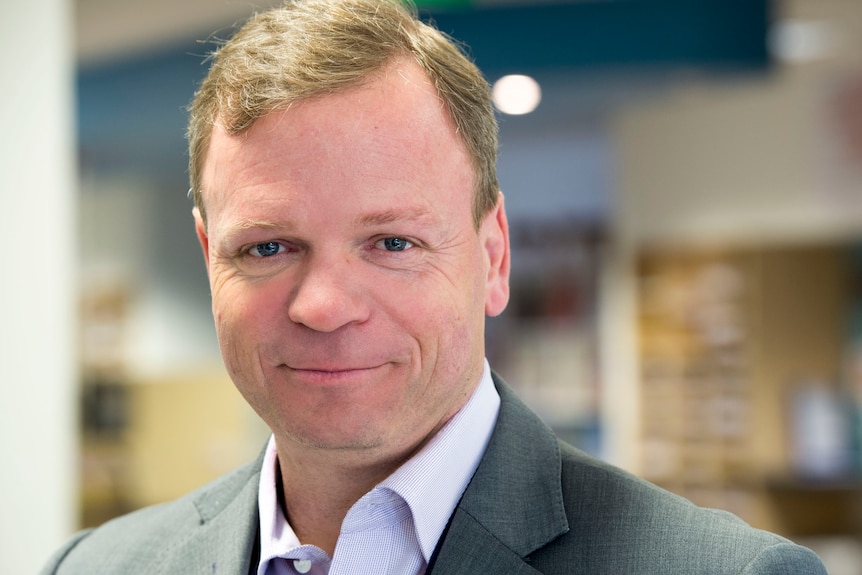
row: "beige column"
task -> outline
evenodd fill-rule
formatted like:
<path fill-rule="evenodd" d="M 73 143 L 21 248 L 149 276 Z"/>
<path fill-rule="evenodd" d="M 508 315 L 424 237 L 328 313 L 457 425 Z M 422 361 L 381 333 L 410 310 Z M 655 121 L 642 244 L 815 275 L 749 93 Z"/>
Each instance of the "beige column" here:
<path fill-rule="evenodd" d="M 76 187 L 73 126 L 74 51 L 71 35 L 71 3 L 67 0 L 13 0 L 0 3 L 0 19 L 4 24 L 0 40 L 0 222 L 0 573 L 35 573 L 54 548 L 69 536 L 75 525 L 76 463 L 76 398 L 75 317 L 77 252 L 75 237 Z"/>

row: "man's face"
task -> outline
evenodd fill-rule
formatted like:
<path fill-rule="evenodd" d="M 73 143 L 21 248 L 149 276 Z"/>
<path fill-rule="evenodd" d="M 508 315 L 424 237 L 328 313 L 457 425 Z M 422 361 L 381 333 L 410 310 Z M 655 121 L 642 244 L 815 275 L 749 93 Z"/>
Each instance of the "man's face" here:
<path fill-rule="evenodd" d="M 366 84 L 345 92 L 303 102 L 260 119 L 247 133 L 231 137 L 216 126 L 203 171 L 204 200 L 208 219 L 206 228 L 196 213 L 197 228 L 207 261 L 217 333 L 227 369 L 242 394 L 274 431 L 280 451 L 289 445 L 390 458 L 404 457 L 440 428 L 469 398 L 482 373 L 484 317 L 502 312 L 508 298 L 508 234 L 502 200 L 477 231 L 472 221 L 473 171 L 465 148 L 426 74 L 413 61 L 397 60 Z"/>

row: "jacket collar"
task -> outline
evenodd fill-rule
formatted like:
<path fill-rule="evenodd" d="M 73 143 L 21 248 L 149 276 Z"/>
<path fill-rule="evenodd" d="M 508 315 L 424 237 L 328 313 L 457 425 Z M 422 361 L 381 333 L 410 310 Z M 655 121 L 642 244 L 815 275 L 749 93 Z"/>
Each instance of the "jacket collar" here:
<path fill-rule="evenodd" d="M 236 575 L 256 572 L 258 561 L 251 561 L 258 551 L 257 535 L 259 528 L 257 505 L 259 474 L 262 463 L 262 453 L 258 459 L 191 495 L 191 500 L 199 515 L 199 527 L 190 531 L 188 535 L 167 546 L 162 552 L 161 573 L 181 573 L 191 575 Z"/>
<path fill-rule="evenodd" d="M 483 458 L 455 513 L 433 569 L 434 575 L 446 575 L 488 573 L 536 573 L 524 561 L 528 555 L 568 531 L 569 527 L 564 508 L 561 480 L 561 458 L 556 436 L 514 394 L 501 378 L 495 375 L 494 380 L 501 397 L 501 406 L 496 428 Z"/>

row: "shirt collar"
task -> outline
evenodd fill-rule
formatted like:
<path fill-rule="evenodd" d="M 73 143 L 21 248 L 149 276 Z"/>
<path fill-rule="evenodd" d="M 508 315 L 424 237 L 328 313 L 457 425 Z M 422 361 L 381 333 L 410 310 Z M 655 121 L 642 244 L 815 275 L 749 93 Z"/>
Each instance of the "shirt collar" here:
<path fill-rule="evenodd" d="M 260 561 L 258 567 L 258 575 L 263 575 L 268 562 L 274 558 L 282 556 L 290 550 L 300 546 L 300 542 L 285 517 L 278 503 L 277 484 L 277 452 L 274 436 L 270 436 L 265 452 L 261 470 L 258 497 L 258 502 L 260 518 L 261 550 Z"/>
<path fill-rule="evenodd" d="M 410 508 L 416 532 L 425 560 L 429 561 L 440 537 L 482 458 L 495 425 L 499 409 L 500 399 L 492 381 L 489 364 L 485 361 L 483 375 L 472 396 L 464 406 L 420 451 L 381 483 L 379 487 L 391 489 L 405 500 Z"/>
<path fill-rule="evenodd" d="M 501 400 L 494 386 L 487 360 L 485 359 L 482 378 L 468 401 L 421 450 L 374 489 L 389 489 L 404 499 L 410 508 L 417 537 L 425 560 L 429 561 L 450 517 L 479 464 L 495 426 Z M 265 566 L 270 559 L 284 555 L 301 544 L 279 507 L 277 492 L 277 454 L 275 440 L 271 435 L 265 452 L 260 478 L 258 501 L 260 512 L 261 546 L 261 566 Z"/>

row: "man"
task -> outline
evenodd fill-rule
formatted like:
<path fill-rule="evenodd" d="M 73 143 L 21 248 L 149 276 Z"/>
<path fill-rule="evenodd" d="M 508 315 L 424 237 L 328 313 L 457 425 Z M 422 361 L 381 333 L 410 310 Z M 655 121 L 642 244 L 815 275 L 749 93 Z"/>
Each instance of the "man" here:
<path fill-rule="evenodd" d="M 495 177 L 496 127 L 486 81 L 451 43 L 396 2 L 373 0 L 298 0 L 254 18 L 219 50 L 192 106 L 189 134 L 195 221 L 210 278 L 214 315 L 224 363 L 241 393 L 273 431 L 271 441 L 257 461 L 177 501 L 134 513 L 74 538 L 45 569 L 45 573 L 293 574 L 298 573 L 483 574 L 826 573 L 812 552 L 750 527 L 727 513 L 704 510 L 562 444 L 511 393 L 484 361 L 484 317 L 502 312 L 508 300 L 509 252 L 507 220 Z"/>

